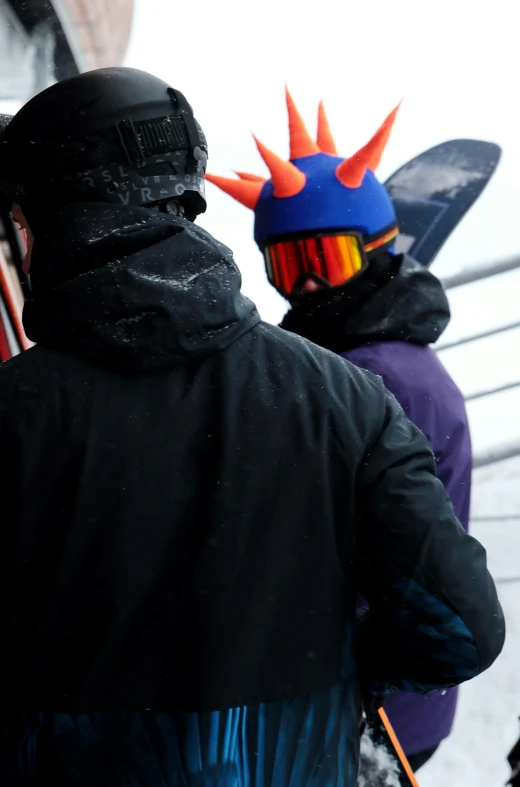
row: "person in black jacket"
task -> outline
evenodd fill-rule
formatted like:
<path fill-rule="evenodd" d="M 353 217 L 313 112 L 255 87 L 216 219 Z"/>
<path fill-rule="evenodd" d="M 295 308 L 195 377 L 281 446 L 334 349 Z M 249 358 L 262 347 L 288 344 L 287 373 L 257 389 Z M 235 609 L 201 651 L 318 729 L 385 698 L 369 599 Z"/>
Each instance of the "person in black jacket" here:
<path fill-rule="evenodd" d="M 0 475 L 4 624 L 0 657 L 0 780 L 6 784 L 94 785 L 264 787 L 356 785 L 361 700 L 397 690 L 423 692 L 451 687 L 489 668 L 503 647 L 504 621 L 482 546 L 464 532 L 438 479 L 430 446 L 378 378 L 302 338 L 262 322 L 253 304 L 240 293 L 241 278 L 229 250 L 192 222 L 204 208 L 205 138 L 182 94 L 148 74 L 128 69 L 108 69 L 84 74 L 50 88 L 30 101 L 9 123 L 0 142 L 0 189 L 28 237 L 27 271 L 32 289 L 24 307 L 25 332 L 37 346 L 0 366 Z M 358 590 L 370 602 L 370 618 L 355 629 L 355 600 Z"/>

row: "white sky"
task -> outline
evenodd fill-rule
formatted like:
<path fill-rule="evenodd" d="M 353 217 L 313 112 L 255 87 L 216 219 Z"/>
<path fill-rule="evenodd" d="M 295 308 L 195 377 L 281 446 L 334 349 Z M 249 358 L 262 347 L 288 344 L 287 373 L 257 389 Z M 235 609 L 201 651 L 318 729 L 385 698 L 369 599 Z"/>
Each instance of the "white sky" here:
<path fill-rule="evenodd" d="M 503 160 L 488 190 L 451 238 L 434 265 L 434 272 L 444 276 L 472 263 L 519 253 L 520 151 L 518 84 L 519 71 L 517 5 L 513 0 L 474 3 L 469 0 L 437 0 L 432 4 L 414 0 L 321 0 L 312 4 L 306 0 L 200 0 L 196 4 L 171 0 L 136 0 L 136 14 L 126 64 L 153 72 L 186 94 L 210 142 L 210 172 L 229 175 L 234 168 L 261 173 L 266 172 L 250 135 L 251 129 L 280 156 L 288 154 L 287 123 L 283 91 L 285 80 L 312 132 L 315 128 L 317 105 L 323 96 L 340 153 L 348 156 L 365 143 L 400 97 L 405 99 L 378 174 L 383 178 L 422 150 L 447 139 L 466 136 L 498 142 L 503 148 Z M 255 300 L 264 319 L 275 322 L 282 316 L 286 304 L 266 282 L 262 259 L 252 239 L 252 213 L 208 183 L 209 208 L 199 223 L 232 248 L 243 275 L 244 291 Z M 520 271 L 452 293 L 453 320 L 444 340 L 520 318 Z M 442 358 L 466 393 L 520 376 L 519 331 L 465 349 L 448 352 Z M 511 437 L 511 419 L 517 416 L 520 394 L 516 392 L 469 406 L 476 448 Z"/>

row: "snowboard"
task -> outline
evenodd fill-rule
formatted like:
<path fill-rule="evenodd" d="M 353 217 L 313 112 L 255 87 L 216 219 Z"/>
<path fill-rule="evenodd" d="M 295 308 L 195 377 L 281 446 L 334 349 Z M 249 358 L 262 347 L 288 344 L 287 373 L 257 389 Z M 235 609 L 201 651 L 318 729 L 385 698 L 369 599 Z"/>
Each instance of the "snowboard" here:
<path fill-rule="evenodd" d="M 3 333 L 9 347 L 10 356 L 18 354 L 22 350 L 29 349 L 32 345 L 25 335 L 21 317 L 21 297 L 16 287 L 12 272 L 4 256 L 3 250 L 0 247 L 0 300 L 1 302 L 0 317 L 3 327 Z"/>
<path fill-rule="evenodd" d="M 361 737 L 360 754 L 360 762 L 357 787 L 419 787 L 415 777 L 384 710 L 381 708 L 365 727 Z"/>
<path fill-rule="evenodd" d="M 481 194 L 495 171 L 501 156 L 501 148 L 494 143 L 470 139 L 456 139 L 443 143 L 423 152 L 396 171 L 385 183 L 396 211 L 400 234 L 396 240 L 395 253 L 406 253 L 425 266 L 430 265 L 445 242 Z"/>
<path fill-rule="evenodd" d="M 9 360 L 12 354 L 12 349 L 9 340 L 8 330 L 10 328 L 7 314 L 2 300 L 0 297 L 0 363 Z"/>

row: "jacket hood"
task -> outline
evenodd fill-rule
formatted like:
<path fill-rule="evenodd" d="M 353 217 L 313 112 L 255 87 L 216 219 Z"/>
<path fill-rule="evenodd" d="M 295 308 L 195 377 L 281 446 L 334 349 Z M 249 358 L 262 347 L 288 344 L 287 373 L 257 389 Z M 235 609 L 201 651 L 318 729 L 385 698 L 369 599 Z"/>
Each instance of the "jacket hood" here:
<path fill-rule="evenodd" d="M 241 277 L 230 250 L 202 229 L 184 219 L 140 208 L 92 203 L 68 205 L 53 217 L 51 229 L 41 230 L 35 240 L 31 268 L 32 293 L 25 304 L 23 318 L 27 335 L 38 344 L 79 354 L 117 371 L 131 373 L 141 373 L 196 359 L 225 348 L 260 321 L 255 306 L 240 293 Z"/>
<path fill-rule="evenodd" d="M 399 340 L 424 345 L 434 344 L 448 325 L 450 318 L 449 303 L 440 281 L 423 266 L 409 257 L 384 254 L 370 262 L 369 268 L 343 287 L 309 294 L 294 303 L 282 322 L 282 327 L 305 337 L 334 352 L 340 352 L 371 341 Z"/>

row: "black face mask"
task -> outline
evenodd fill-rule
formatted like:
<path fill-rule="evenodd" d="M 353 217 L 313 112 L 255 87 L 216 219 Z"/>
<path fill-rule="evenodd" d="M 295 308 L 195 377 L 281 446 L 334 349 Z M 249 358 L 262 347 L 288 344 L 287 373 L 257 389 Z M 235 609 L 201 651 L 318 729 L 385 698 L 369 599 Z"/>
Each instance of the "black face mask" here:
<path fill-rule="evenodd" d="M 335 352 L 347 350 L 349 342 L 344 330 L 345 324 L 352 321 L 370 299 L 398 273 L 402 260 L 402 256 L 395 256 L 385 252 L 370 260 L 368 268 L 340 287 L 328 288 L 299 296 L 291 300 L 291 308 L 285 316 L 281 324 L 282 328 L 302 336 L 325 348 Z"/>

